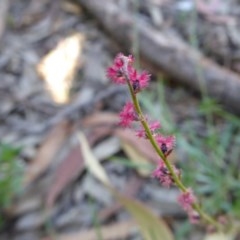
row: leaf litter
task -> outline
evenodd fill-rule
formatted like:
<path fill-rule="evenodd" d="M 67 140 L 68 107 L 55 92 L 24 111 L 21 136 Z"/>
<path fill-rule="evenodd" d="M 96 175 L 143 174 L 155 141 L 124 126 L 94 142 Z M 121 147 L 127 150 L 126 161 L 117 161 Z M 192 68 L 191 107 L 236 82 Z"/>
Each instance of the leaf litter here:
<path fill-rule="evenodd" d="M 77 239 L 94 239 L 95 229 L 86 214 L 80 214 L 74 218 L 69 218 L 60 227 L 56 223 L 56 219 L 62 217 L 73 209 L 80 209 L 84 213 L 88 213 L 88 201 L 92 197 L 91 192 L 83 191 L 85 175 L 90 179 L 87 188 L 97 188 L 94 184 L 97 180 L 86 170 L 83 157 L 83 153 L 78 144 L 69 144 L 71 138 L 75 138 L 76 131 L 84 131 L 91 148 L 84 147 L 85 155 L 95 156 L 98 160 L 106 160 L 115 154 L 124 155 L 124 147 L 120 146 L 121 141 L 135 153 L 129 157 L 129 161 L 134 161 L 154 164 L 157 159 L 150 146 L 144 141 L 140 141 L 133 133 L 117 129 L 118 119 L 117 113 L 127 98 L 126 91 L 121 88 L 117 89 L 108 87 L 108 81 L 103 74 L 111 59 L 111 53 L 119 51 L 119 47 L 105 36 L 98 28 L 97 23 L 82 12 L 80 7 L 71 2 L 69 7 L 67 0 L 60 4 L 55 0 L 52 4 L 49 0 L 40 1 L 19 1 L 14 6 L 10 3 L 9 16 L 5 30 L 0 39 L 4 46 L 1 50 L 0 63 L 0 73 L 1 77 L 0 90 L 1 107 L 0 112 L 0 131 L 1 141 L 17 146 L 21 146 L 22 150 L 18 160 L 25 168 L 24 176 L 25 183 L 22 188 L 22 196 L 16 196 L 10 212 L 6 211 L 5 220 L 9 227 L 0 234 L 0 239 L 11 239 L 10 235 L 16 239 L 28 239 L 24 236 L 34 236 L 38 240 L 39 232 L 42 237 L 48 232 L 43 230 L 43 226 L 49 226 L 49 232 L 59 232 L 59 239 Z M 96 167 L 94 162 L 88 164 L 95 176 L 100 173 L 100 177 L 104 182 L 109 181 L 115 186 L 122 182 L 122 189 L 118 189 L 123 195 L 120 202 L 112 202 L 110 206 L 98 199 L 97 195 L 93 196 L 96 205 L 104 239 L 115 239 L 119 238 L 136 239 L 139 235 L 139 231 L 134 230 L 132 235 L 132 229 L 136 229 L 136 224 L 129 220 L 120 221 L 119 213 L 123 211 L 123 206 L 129 210 L 138 222 L 147 240 L 151 234 L 165 234 L 165 239 L 173 239 L 164 221 L 154 216 L 133 198 L 138 197 L 148 203 L 153 209 L 157 209 L 156 200 L 162 199 L 155 195 L 156 185 L 146 178 L 148 173 L 138 172 L 111 160 L 105 161 Z M 70 62 L 63 58 L 68 56 L 68 39 L 75 36 L 74 45 L 80 42 L 79 51 L 73 54 Z M 51 64 L 47 60 L 60 45 L 65 45 L 66 49 L 55 57 Z M 144 230 L 145 221 L 143 217 L 153 223 L 153 233 Z M 60 73 L 61 64 L 57 64 L 57 58 L 68 64 L 68 71 Z M 56 90 L 58 83 L 64 96 L 54 101 L 53 96 L 61 92 Z M 43 79 L 47 80 L 52 92 L 48 91 Z M 48 214 L 43 214 L 46 207 L 51 210 Z M 104 175 L 101 164 L 108 170 Z M 65 84 L 61 89 L 60 82 L 56 76 Z M 170 215 L 179 214 L 175 209 Z M 54 70 L 51 75 L 47 69 Z M 51 81 L 56 81 L 55 85 L 51 85 Z M 23 226 L 20 232 L 17 226 Z M 99 64 L 95 69 L 96 59 Z M 163 214 L 169 215 L 169 210 Z M 75 235 L 68 234 L 70 230 Z M 143 189 L 147 185 L 147 192 Z M 120 168 L 124 170 L 120 174 Z"/>

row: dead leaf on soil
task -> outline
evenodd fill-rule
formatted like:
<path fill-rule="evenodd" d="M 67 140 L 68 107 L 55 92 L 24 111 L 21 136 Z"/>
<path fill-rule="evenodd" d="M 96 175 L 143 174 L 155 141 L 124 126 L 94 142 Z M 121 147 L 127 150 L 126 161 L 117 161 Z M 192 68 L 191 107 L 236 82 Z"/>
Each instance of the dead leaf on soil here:
<path fill-rule="evenodd" d="M 35 159 L 30 163 L 25 175 L 24 184 L 27 185 L 33 181 L 43 173 L 49 166 L 52 162 L 54 157 L 55 156 L 70 133 L 71 129 L 70 124 L 67 122 L 62 122 L 58 124 L 52 129 L 47 137 L 40 147 L 36 155 Z"/>
<path fill-rule="evenodd" d="M 58 103 L 67 103 L 69 99 L 69 91 L 77 71 L 79 67 L 79 59 L 81 55 L 84 41 L 84 37 L 81 33 L 77 33 L 67 37 L 60 42 L 55 49 L 54 49 L 44 57 L 38 65 L 37 70 L 42 77 L 45 82 L 50 93 L 54 101 Z"/>
<path fill-rule="evenodd" d="M 53 181 L 50 185 L 46 199 L 46 203 L 48 208 L 52 207 L 56 199 L 59 195 L 66 187 L 68 184 L 78 177 L 85 168 L 83 160 L 81 151 L 79 147 L 80 146 L 75 146 L 75 147 L 71 149 L 69 154 L 63 161 L 59 166 L 54 173 Z"/>
<path fill-rule="evenodd" d="M 53 174 L 53 180 L 49 187 L 48 192 L 46 199 L 46 203 L 49 208 L 52 206 L 57 198 L 65 188 L 81 174 L 85 168 L 85 166 L 81 150 L 79 146 L 80 145 L 77 145 L 70 150 L 68 155 L 66 157 L 59 165 L 56 169 Z M 100 128 L 96 129 L 95 129 L 91 132 L 90 133 L 88 137 L 89 143 L 92 146 L 97 141 L 102 138 L 107 136 L 108 135 L 112 132 L 112 130 L 108 128 L 107 129 Z M 116 144 L 113 142 L 116 152 Z M 96 153 L 99 157 L 100 156 L 97 151 Z M 108 151 L 109 154 L 113 153 Z M 98 147 L 96 150 L 100 150 Z M 105 150 L 105 154 L 107 153 Z"/>
<path fill-rule="evenodd" d="M 209 234 L 203 239 L 206 240 L 234 240 L 235 236 L 231 235 L 233 234 L 226 235 L 228 234 L 217 233 L 213 233 L 215 234 Z"/>
<path fill-rule="evenodd" d="M 152 162 L 156 164 L 159 158 L 157 154 L 154 150 L 149 141 L 144 139 L 138 138 L 135 134 L 135 132 L 129 129 L 122 130 L 118 129 L 114 131 L 116 135 L 117 136 L 126 144 L 132 145 L 137 151 L 151 161 Z"/>
<path fill-rule="evenodd" d="M 108 178 L 106 173 L 99 162 L 96 158 L 91 150 L 87 140 L 85 136 L 82 132 L 78 132 L 78 137 L 81 149 L 85 163 L 90 172 L 99 180 L 106 185 L 110 185 L 110 181 Z"/>
<path fill-rule="evenodd" d="M 107 136 L 112 135 L 112 129 L 108 126 L 101 126 L 103 127 L 96 128 L 92 128 L 89 133 L 87 138 L 89 141 L 91 146 L 92 145 L 94 144 L 92 143 L 96 143 L 95 142 L 107 137 Z"/>
<path fill-rule="evenodd" d="M 144 205 L 137 201 L 126 197 L 114 190 L 104 169 L 96 158 L 93 154 L 88 144 L 85 136 L 81 133 L 79 133 L 79 137 L 81 148 L 82 148 L 83 156 L 89 169 L 94 175 L 95 177 L 108 187 L 108 188 L 121 203 L 131 214 L 138 224 L 140 228 L 140 230 L 144 237 L 144 239 L 150 240 L 154 239 L 163 240 L 173 240 L 173 236 L 171 232 L 165 223 L 165 222 L 161 220 L 145 207 Z"/>
<path fill-rule="evenodd" d="M 111 157 L 117 153 L 121 148 L 119 139 L 116 137 L 108 137 L 108 138 L 103 140 L 94 147 L 93 152 L 95 156 L 99 159 L 99 161 L 105 160 Z"/>
<path fill-rule="evenodd" d="M 130 197 L 134 197 L 142 186 L 142 179 L 136 176 L 132 176 L 129 180 L 128 183 L 125 188 L 124 191 L 123 195 L 126 196 Z M 98 217 L 100 222 L 107 220 L 109 218 L 118 212 L 123 207 L 119 202 L 115 202 L 113 205 L 109 206 L 108 206 L 99 212 Z"/>
<path fill-rule="evenodd" d="M 141 166 L 145 165 L 149 163 L 149 159 L 147 159 L 147 157 L 141 154 L 138 149 L 137 149 L 133 146 L 130 144 L 129 144 L 123 140 L 121 144 L 124 151 L 128 157 L 131 162 L 136 163 L 136 164 Z M 150 175 L 151 171 L 152 170 L 146 167 L 141 167 L 136 169 L 137 171 L 140 175 L 145 177 Z"/>
<path fill-rule="evenodd" d="M 126 239 L 137 227 L 134 221 L 130 220 L 122 222 L 120 222 L 109 225 L 101 226 L 100 229 L 101 235 L 104 240 L 105 240 Z M 78 240 L 76 239 L 83 240 L 95 240 L 99 239 L 97 235 L 96 229 L 89 229 L 91 230 L 87 230 L 79 232 L 66 234 L 58 235 L 53 238 L 56 240 Z M 52 240 L 52 238 L 45 238 L 41 240 Z"/>
<path fill-rule="evenodd" d="M 144 239 L 149 240 L 157 239 L 158 240 L 173 240 L 174 238 L 169 228 L 164 221 L 159 218 L 155 215 L 147 208 L 141 203 L 135 200 L 127 198 L 122 195 L 118 194 L 116 194 L 117 198 L 122 204 L 125 208 L 133 217 L 137 223 L 140 228 L 140 230 Z"/>
<path fill-rule="evenodd" d="M 109 127 L 114 125 L 118 123 L 119 121 L 119 116 L 117 114 L 109 112 L 97 112 L 99 113 L 95 113 L 85 118 L 82 122 L 82 123 L 84 127 L 92 127 L 100 125 L 105 125 L 109 126 Z"/>
<path fill-rule="evenodd" d="M 138 151 L 139 153 L 140 154 L 146 158 L 144 159 L 146 159 L 155 164 L 158 162 L 159 157 L 148 140 L 142 139 L 136 136 L 135 132 L 133 130 L 129 129 L 116 129 L 115 131 L 115 135 L 119 137 L 125 144 L 129 144 L 130 145 Z M 170 161 L 174 161 L 176 157 L 174 151 L 170 154 L 168 158 Z"/>
<path fill-rule="evenodd" d="M 68 13 L 77 15 L 79 16 L 83 11 L 80 5 L 77 4 L 73 2 L 68 1 L 65 1 L 61 2 L 61 7 L 64 11 Z"/>

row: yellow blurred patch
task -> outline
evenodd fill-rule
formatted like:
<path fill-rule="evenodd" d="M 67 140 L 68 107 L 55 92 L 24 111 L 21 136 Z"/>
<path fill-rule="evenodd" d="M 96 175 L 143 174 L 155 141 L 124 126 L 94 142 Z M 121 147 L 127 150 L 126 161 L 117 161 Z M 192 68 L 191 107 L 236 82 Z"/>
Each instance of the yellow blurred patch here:
<path fill-rule="evenodd" d="M 84 41 L 84 37 L 81 33 L 76 33 L 60 41 L 56 48 L 49 52 L 40 62 L 37 66 L 37 70 L 45 82 L 48 91 L 55 102 L 61 104 L 67 103 L 69 100 L 69 90 L 70 90 L 77 71 L 80 66 L 80 59 L 82 52 Z"/>

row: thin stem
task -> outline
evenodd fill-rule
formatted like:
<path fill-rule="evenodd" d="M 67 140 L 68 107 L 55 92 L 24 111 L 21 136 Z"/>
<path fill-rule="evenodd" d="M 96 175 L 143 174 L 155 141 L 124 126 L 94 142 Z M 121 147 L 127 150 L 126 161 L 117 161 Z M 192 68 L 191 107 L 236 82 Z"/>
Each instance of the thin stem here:
<path fill-rule="evenodd" d="M 183 192 L 187 192 L 188 189 L 183 183 L 177 174 L 176 174 L 172 165 L 165 156 L 154 138 L 146 120 L 143 115 L 136 95 L 130 82 L 129 77 L 126 73 L 125 75 L 128 86 L 135 109 L 139 119 L 143 127 L 150 142 L 157 153 L 161 158 L 164 162 L 174 181 L 177 187 Z M 221 232 L 222 230 L 222 226 L 210 216 L 202 210 L 202 209 L 199 204 L 193 202 L 192 206 L 194 210 L 198 212 L 201 217 L 207 222 L 208 222 L 214 226 Z"/>
<path fill-rule="evenodd" d="M 128 86 L 130 90 L 134 106 L 135 106 L 135 109 L 138 115 L 142 125 L 144 128 L 148 137 L 148 138 L 155 150 L 164 162 L 165 163 L 167 167 L 177 186 L 184 192 L 188 191 L 187 190 L 187 189 L 180 180 L 176 173 L 175 172 L 172 166 L 166 158 L 159 147 L 155 139 L 152 135 L 151 131 L 143 115 L 138 101 L 136 95 L 133 90 L 131 85 L 129 83 Z"/>

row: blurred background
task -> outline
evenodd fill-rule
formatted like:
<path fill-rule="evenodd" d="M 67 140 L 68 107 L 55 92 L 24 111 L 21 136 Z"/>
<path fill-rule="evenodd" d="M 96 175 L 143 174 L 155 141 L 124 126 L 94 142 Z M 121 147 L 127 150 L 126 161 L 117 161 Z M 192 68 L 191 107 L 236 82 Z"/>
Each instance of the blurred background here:
<path fill-rule="evenodd" d="M 150 118 L 161 122 L 164 133 L 175 135 L 177 140 L 176 148 L 169 158 L 182 170 L 182 176 L 185 184 L 192 187 L 201 201 L 202 206 L 210 215 L 236 224 L 240 218 L 240 81 L 240 2 L 236 0 L 43 0 L 0 0 L 0 239 L 27 240 L 120 240 L 174 240 L 215 240 L 221 237 L 209 235 L 211 226 L 190 224 L 185 213 L 177 203 L 178 190 L 174 187 L 167 189 L 162 187 L 159 182 L 150 176 L 156 165 L 156 156 L 147 141 L 138 139 L 132 130 L 118 128 L 118 115 L 125 103 L 130 97 L 125 86 L 114 86 L 106 76 L 106 68 L 111 65 L 116 53 L 134 54 L 137 68 L 149 71 L 152 75 L 151 84 L 147 90 L 139 94 L 139 101 L 144 111 Z M 110 182 L 114 191 L 104 186 L 106 181 Z M 222 239 L 240 239 L 235 228 L 234 237 Z"/>

